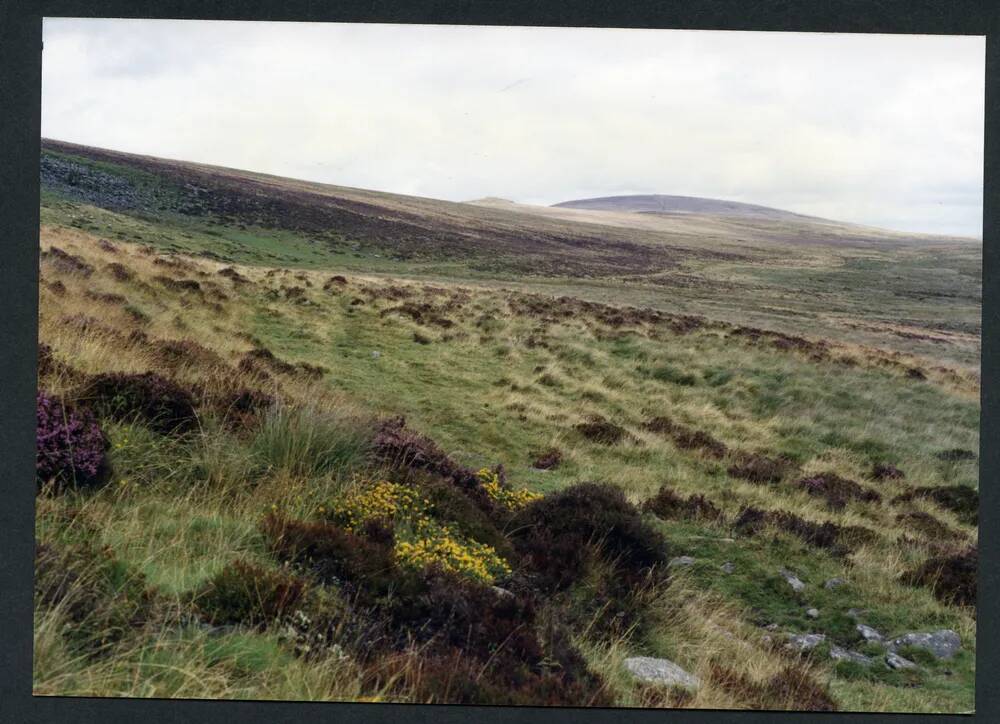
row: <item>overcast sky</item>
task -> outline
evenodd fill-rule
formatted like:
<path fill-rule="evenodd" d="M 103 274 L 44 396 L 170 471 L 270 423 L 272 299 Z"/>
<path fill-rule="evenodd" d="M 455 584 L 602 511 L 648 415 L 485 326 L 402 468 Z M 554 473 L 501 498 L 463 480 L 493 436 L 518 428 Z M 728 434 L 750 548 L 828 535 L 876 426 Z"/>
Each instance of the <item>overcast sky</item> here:
<path fill-rule="evenodd" d="M 60 19 L 44 21 L 42 136 L 119 150 L 222 165 L 324 182 L 462 201 L 491 195 L 539 205 L 577 198 L 636 193 L 661 193 L 725 198 L 895 229 L 981 236 L 985 41 L 980 37 L 803 34 L 697 31 Z"/>

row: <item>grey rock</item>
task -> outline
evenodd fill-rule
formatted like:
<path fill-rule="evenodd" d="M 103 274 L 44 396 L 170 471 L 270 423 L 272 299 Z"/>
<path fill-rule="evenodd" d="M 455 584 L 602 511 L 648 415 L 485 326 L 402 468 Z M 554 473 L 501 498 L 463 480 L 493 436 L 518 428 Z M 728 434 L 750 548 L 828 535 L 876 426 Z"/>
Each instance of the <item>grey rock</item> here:
<path fill-rule="evenodd" d="M 381 355 L 380 351 L 375 350 L 371 352 L 371 355 L 372 359 L 379 359 Z"/>
<path fill-rule="evenodd" d="M 846 613 L 846 615 L 856 621 L 867 611 L 857 608 L 850 608 Z"/>
<path fill-rule="evenodd" d="M 810 651 L 815 648 L 826 640 L 825 634 L 789 634 L 786 648 L 802 652 Z"/>
<path fill-rule="evenodd" d="M 769 623 L 771 624 L 767 624 L 764 628 L 769 631 L 774 631 L 778 630 L 779 626 L 777 623 Z"/>
<path fill-rule="evenodd" d="M 643 682 L 661 684 L 668 686 L 677 686 L 687 688 L 697 688 L 700 684 L 699 678 L 687 672 L 676 664 L 666 659 L 646 657 L 633 657 L 624 660 L 624 666 L 630 673 Z"/>
<path fill-rule="evenodd" d="M 792 572 L 784 568 L 780 568 L 779 573 L 795 592 L 800 592 L 805 589 L 805 584 Z"/>
<path fill-rule="evenodd" d="M 721 567 L 722 571 L 727 574 L 731 574 L 734 570 L 734 563 L 727 561 Z"/>
<path fill-rule="evenodd" d="M 873 628 L 864 624 L 857 624 L 856 629 L 867 642 L 880 643 L 884 640 L 883 635 Z"/>
<path fill-rule="evenodd" d="M 806 610 L 805 615 L 810 618 L 815 619 L 819 618 L 820 613 L 818 609 L 814 608 L 810 608 Z"/>
<path fill-rule="evenodd" d="M 514 594 L 510 591 L 504 588 L 497 586 L 491 586 L 491 590 L 500 598 L 505 599 L 510 599 L 514 598 Z"/>
<path fill-rule="evenodd" d="M 668 568 L 679 566 L 686 567 L 692 565 L 695 561 L 695 559 L 689 556 L 679 556 L 681 557 L 676 557 L 670 560 L 668 564 Z"/>
<path fill-rule="evenodd" d="M 830 658 L 836 661 L 848 661 L 865 666 L 869 666 L 875 663 L 873 659 L 858 652 L 847 650 L 833 644 L 830 649 Z"/>
<path fill-rule="evenodd" d="M 931 632 L 912 632 L 904 634 L 891 640 L 888 645 L 888 650 L 894 654 L 899 648 L 912 647 L 926 649 L 938 659 L 950 659 L 961 649 L 961 639 L 955 631 L 946 629 Z"/>
<path fill-rule="evenodd" d="M 888 652 L 885 657 L 885 662 L 888 667 L 895 670 L 908 669 L 916 668 L 916 664 L 913 662 L 893 652 Z"/>
<path fill-rule="evenodd" d="M 825 581 L 824 586 L 825 589 L 835 589 L 845 584 L 846 580 L 842 578 L 836 577 Z"/>

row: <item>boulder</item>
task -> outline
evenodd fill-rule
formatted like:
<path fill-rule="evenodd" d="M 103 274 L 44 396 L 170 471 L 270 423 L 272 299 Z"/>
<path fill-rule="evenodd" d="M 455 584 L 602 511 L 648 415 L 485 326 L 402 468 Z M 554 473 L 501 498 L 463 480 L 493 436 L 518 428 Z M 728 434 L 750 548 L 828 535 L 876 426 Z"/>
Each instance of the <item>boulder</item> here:
<path fill-rule="evenodd" d="M 864 666 L 869 666 L 875 663 L 873 659 L 858 652 L 847 650 L 833 644 L 830 649 L 830 658 L 836 661 L 849 661 Z"/>
<path fill-rule="evenodd" d="M 846 580 L 842 578 L 836 577 L 827 580 L 824 584 L 824 589 L 835 589 L 845 584 Z"/>
<path fill-rule="evenodd" d="M 950 659 L 961 649 L 961 639 L 955 631 L 947 629 L 932 632 L 912 632 L 904 634 L 891 640 L 887 648 L 892 653 L 896 653 L 900 648 L 911 647 L 925 649 L 938 659 Z"/>
<path fill-rule="evenodd" d="M 895 670 L 909 669 L 916 668 L 916 664 L 913 662 L 893 652 L 889 652 L 885 657 L 885 662 L 888 667 Z"/>
<path fill-rule="evenodd" d="M 788 634 L 788 641 L 786 648 L 802 652 L 810 651 L 818 646 L 826 640 L 825 634 Z"/>
<path fill-rule="evenodd" d="M 687 688 L 697 688 L 700 684 L 698 677 L 688 673 L 676 664 L 666 659 L 646 657 L 634 657 L 624 660 L 624 666 L 629 672 L 638 679 L 646 683 L 657 684 Z"/>
<path fill-rule="evenodd" d="M 785 568 L 780 568 L 779 573 L 795 592 L 800 592 L 805 589 L 805 584 L 792 572 Z"/>
<path fill-rule="evenodd" d="M 873 628 L 864 624 L 857 624 L 856 629 L 867 642 L 877 643 L 881 643 L 884 639 L 883 635 Z"/>
<path fill-rule="evenodd" d="M 818 619 L 820 614 L 818 609 L 814 608 L 810 608 L 806 610 L 805 615 L 812 619 Z"/>
<path fill-rule="evenodd" d="M 668 568 L 677 567 L 687 567 L 691 565 L 695 562 L 695 558 L 688 556 L 679 556 L 681 557 L 676 557 L 670 560 L 668 564 Z"/>

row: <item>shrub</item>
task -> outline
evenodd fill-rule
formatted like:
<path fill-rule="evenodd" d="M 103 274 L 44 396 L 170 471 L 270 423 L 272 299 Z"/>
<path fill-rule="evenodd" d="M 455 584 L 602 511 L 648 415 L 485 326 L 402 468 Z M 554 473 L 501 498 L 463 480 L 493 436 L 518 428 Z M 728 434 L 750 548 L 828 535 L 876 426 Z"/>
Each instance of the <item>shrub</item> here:
<path fill-rule="evenodd" d="M 75 409 L 67 407 L 57 399 L 40 390 L 36 396 L 36 480 L 39 486 L 51 481 L 58 487 L 69 485 L 84 487 L 95 487 L 106 483 L 111 475 L 111 467 L 106 454 L 111 444 L 91 413 L 83 408 Z"/>
<path fill-rule="evenodd" d="M 356 535 L 330 523 L 297 521 L 268 513 L 260 526 L 270 551 L 280 560 L 298 564 L 309 570 L 325 583 L 351 583 L 363 600 L 371 600 L 388 592 L 393 586 L 395 569 L 392 548 Z"/>
<path fill-rule="evenodd" d="M 772 458 L 754 453 L 738 452 L 734 463 L 726 470 L 730 476 L 746 480 L 752 483 L 761 484 L 771 484 L 780 482 L 791 467 L 791 461 L 784 458 Z"/>
<path fill-rule="evenodd" d="M 978 526 L 979 500 L 978 491 L 968 486 L 962 485 L 926 487 L 916 488 L 893 499 L 893 503 L 907 502 L 916 498 L 931 500 L 940 506 L 956 514 L 960 521 L 968 525 Z"/>
<path fill-rule="evenodd" d="M 960 537 L 960 533 L 951 529 L 932 515 L 923 511 L 913 511 L 897 515 L 895 520 L 907 528 L 919 532 L 927 539 L 933 541 L 944 539 Z"/>
<path fill-rule="evenodd" d="M 476 474 L 483 489 L 492 501 L 510 511 L 516 511 L 537 500 L 541 499 L 542 495 L 526 489 L 515 490 L 507 486 L 501 467 L 494 471 L 483 467 Z"/>
<path fill-rule="evenodd" d="M 834 473 L 828 472 L 797 481 L 796 486 L 802 488 L 810 495 L 821 497 L 825 499 L 829 507 L 835 510 L 843 509 L 849 500 L 857 500 L 865 502 L 881 502 L 881 495 L 875 491 L 864 487 L 854 481 L 839 476 Z"/>
<path fill-rule="evenodd" d="M 644 428 L 652 432 L 665 435 L 671 438 L 680 449 L 696 449 L 701 450 L 712 457 L 719 459 L 725 456 L 728 451 L 727 446 L 704 431 L 695 430 L 673 422 L 670 418 L 663 416 L 658 416 L 648 420 L 643 424 Z"/>
<path fill-rule="evenodd" d="M 626 431 L 621 427 L 608 421 L 600 416 L 595 416 L 587 421 L 575 425 L 574 429 L 578 431 L 584 437 L 589 440 L 600 444 L 613 445 L 622 441 L 627 435 Z"/>
<path fill-rule="evenodd" d="M 557 468 L 562 460 L 562 455 L 561 451 L 555 448 L 549 448 L 548 450 L 536 454 L 532 467 L 539 470 L 549 470 Z"/>
<path fill-rule="evenodd" d="M 666 560 L 666 544 L 661 535 L 643 520 L 639 511 L 627 501 L 621 489 L 611 484 L 580 483 L 531 503 L 515 515 L 510 528 L 514 533 L 514 545 L 528 566 L 541 577 L 542 585 L 551 589 L 563 588 L 579 577 L 586 564 L 586 549 L 596 545 L 604 558 L 617 564 L 623 576 L 635 581 Z"/>
<path fill-rule="evenodd" d="M 41 259 L 50 261 L 54 269 L 60 272 L 70 274 L 78 274 L 86 278 L 90 277 L 94 271 L 94 267 L 85 261 L 82 257 L 70 254 L 57 247 L 53 246 L 47 250 L 42 251 L 40 255 Z"/>
<path fill-rule="evenodd" d="M 211 623 L 219 625 L 234 624 L 262 627 L 290 612 L 302 598 L 305 586 L 302 580 L 283 572 L 268 570 L 243 560 L 237 560 L 224 568 L 205 585 L 196 597 L 195 604 L 200 614 Z"/>
<path fill-rule="evenodd" d="M 698 494 L 683 498 L 665 483 L 660 488 L 655 496 L 645 501 L 642 509 L 651 512 L 664 520 L 679 519 L 702 519 L 712 521 L 722 520 L 722 511 L 702 495 Z"/>
<path fill-rule="evenodd" d="M 91 401 L 98 415 L 125 422 L 140 420 L 156 431 L 164 434 L 184 432 L 197 428 L 198 421 L 193 398 L 189 392 L 175 383 L 152 372 L 142 374 L 104 373 L 90 377 L 80 394 L 81 398 Z"/>
<path fill-rule="evenodd" d="M 904 576 L 904 580 L 912 585 L 929 587 L 937 598 L 946 603 L 975 606 L 977 601 L 977 584 L 978 548 L 973 546 L 959 553 L 934 557 L 929 559 L 917 569 Z"/>
<path fill-rule="evenodd" d="M 213 407 L 222 417 L 224 426 L 230 430 L 238 431 L 257 427 L 261 422 L 265 413 L 272 408 L 277 405 L 277 397 L 251 388 L 243 388 L 218 396 L 213 402 Z"/>
<path fill-rule="evenodd" d="M 507 563 L 490 545 L 472 540 L 435 519 L 431 502 L 418 494 L 416 489 L 387 481 L 361 482 L 331 504 L 331 517 L 349 531 L 354 531 L 366 524 L 382 521 L 391 524 L 397 532 L 394 542 L 395 560 L 401 567 L 418 570 L 432 566 L 483 582 L 492 583 L 496 578 L 508 575 L 512 571 Z"/>
<path fill-rule="evenodd" d="M 383 462 L 399 470 L 422 471 L 441 477 L 455 484 L 470 494 L 481 507 L 492 509 L 489 498 L 482 489 L 474 472 L 452 460 L 433 440 L 405 428 L 405 418 L 397 417 L 382 421 L 376 432 L 373 443 L 376 456 Z"/>
<path fill-rule="evenodd" d="M 459 529 L 466 535 L 477 541 L 490 545 L 503 558 L 510 560 L 514 554 L 510 541 L 506 538 L 491 517 L 460 489 L 439 479 L 429 476 L 414 481 L 424 497 L 429 501 L 433 515 L 437 520 Z"/>

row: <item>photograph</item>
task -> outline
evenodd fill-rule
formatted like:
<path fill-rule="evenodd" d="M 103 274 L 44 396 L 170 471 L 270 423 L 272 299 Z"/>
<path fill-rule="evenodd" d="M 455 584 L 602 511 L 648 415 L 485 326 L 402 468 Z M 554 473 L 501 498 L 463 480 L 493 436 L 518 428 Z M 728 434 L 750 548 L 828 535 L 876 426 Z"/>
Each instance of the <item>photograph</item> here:
<path fill-rule="evenodd" d="M 982 333 L 986 36 L 620 28 L 45 17 L 42 27 L 37 392 L 34 574 L 31 691 L 34 696 L 563 707 L 973 714 L 975 707 Z"/>

